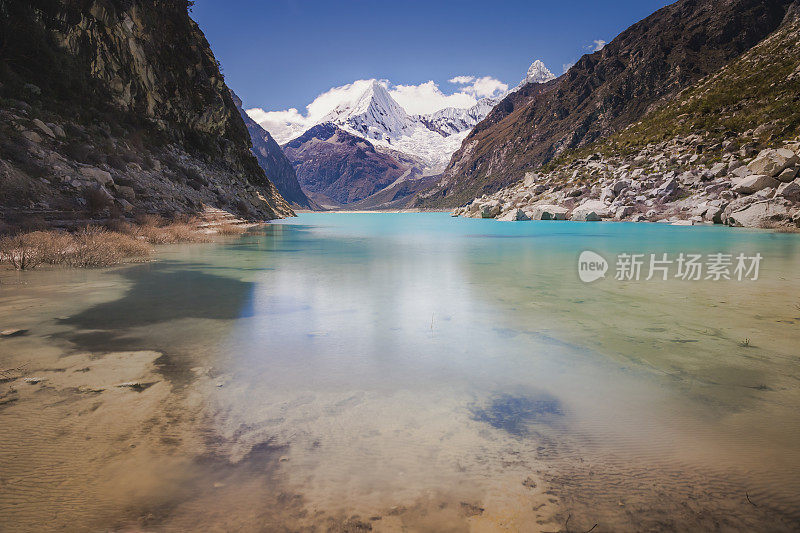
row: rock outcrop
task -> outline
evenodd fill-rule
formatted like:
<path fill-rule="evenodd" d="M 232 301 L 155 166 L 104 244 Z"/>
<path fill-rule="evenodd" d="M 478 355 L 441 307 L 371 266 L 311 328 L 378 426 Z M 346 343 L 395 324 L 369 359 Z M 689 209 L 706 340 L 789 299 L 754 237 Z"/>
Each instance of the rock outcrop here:
<path fill-rule="evenodd" d="M 188 1 L 146 3 L 142 0 L 94 0 L 79 2 L 33 0 L 29 2 L 4 2 L 0 15 L 2 34 L 0 128 L 0 206 L 4 220 L 41 214 L 45 218 L 73 218 L 153 211 L 167 215 L 200 212 L 204 206 L 216 206 L 252 219 L 270 219 L 294 214 L 250 152 L 250 138 L 204 35 L 188 14 Z"/>

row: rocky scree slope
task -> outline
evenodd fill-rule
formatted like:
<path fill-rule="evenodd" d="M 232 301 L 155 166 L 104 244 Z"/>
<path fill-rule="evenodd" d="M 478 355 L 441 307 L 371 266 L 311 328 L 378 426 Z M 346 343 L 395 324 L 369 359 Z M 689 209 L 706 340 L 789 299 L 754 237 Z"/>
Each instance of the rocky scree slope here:
<path fill-rule="evenodd" d="M 489 194 L 518 180 L 525 172 L 534 170 L 568 150 L 587 146 L 602 137 L 621 130 L 638 120 L 655 106 L 728 63 L 769 35 L 780 25 L 791 0 L 681 0 L 656 12 L 623 32 L 601 50 L 584 56 L 566 73 L 555 80 L 542 84 L 530 84 L 511 94 L 498 104 L 482 123 L 476 126 L 452 158 L 439 183 L 432 189 L 421 194 L 416 203 L 420 206 L 441 207 L 460 205 L 481 194 Z"/>
<path fill-rule="evenodd" d="M 800 12 L 797 2 L 788 12 L 782 26 L 762 42 L 715 73 L 680 93 L 675 99 L 647 114 L 643 119 L 620 132 L 587 147 L 564 154 L 537 172 L 530 172 L 516 184 L 476 200 L 453 213 L 468 216 L 513 220 L 544 219 L 664 221 L 682 224 L 719 223 L 735 226 L 796 228 L 800 223 L 800 110 Z"/>
<path fill-rule="evenodd" d="M 300 185 L 318 202 L 326 207 L 338 207 L 359 202 L 359 208 L 387 207 L 386 203 L 398 204 L 419 190 L 413 185 L 420 182 L 425 164 L 403 153 L 377 148 L 364 138 L 352 134 L 332 123 L 324 123 L 313 127 L 297 138 L 284 145 L 284 152 L 295 168 Z M 370 197 L 393 185 L 392 193 L 379 195 L 370 202 Z M 400 183 L 405 183 L 404 187 L 396 187 Z M 431 182 L 422 182 L 427 186 Z"/>
<path fill-rule="evenodd" d="M 246 113 L 243 109 L 241 100 L 232 90 L 231 95 L 250 135 L 252 142 L 252 151 L 268 178 L 276 187 L 283 198 L 296 208 L 319 210 L 321 206 L 307 197 L 299 183 L 294 168 L 272 136 L 250 117 Z"/>
<path fill-rule="evenodd" d="M 251 140 L 204 35 L 188 14 L 187 1 L 97 0 L 70 2 L 63 0 L 35 0 L 24 2 L 1 0 L 0 9 L 0 209 L 6 222 L 40 216 L 50 219 L 72 219 L 154 211 L 166 215 L 198 212 L 205 206 L 216 206 L 254 220 L 294 215 L 250 152 Z"/>

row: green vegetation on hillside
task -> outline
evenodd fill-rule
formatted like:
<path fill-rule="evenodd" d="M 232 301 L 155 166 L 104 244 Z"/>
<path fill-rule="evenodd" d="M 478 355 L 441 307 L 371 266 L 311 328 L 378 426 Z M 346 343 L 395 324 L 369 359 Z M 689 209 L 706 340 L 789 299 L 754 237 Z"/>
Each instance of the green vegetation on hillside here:
<path fill-rule="evenodd" d="M 608 156 L 625 156 L 633 154 L 649 144 L 693 134 L 705 135 L 711 149 L 726 139 L 737 138 L 739 142 L 752 140 L 759 147 L 774 145 L 800 134 L 800 21 L 785 26 L 716 73 L 680 93 L 674 98 L 649 113 L 640 121 L 619 132 L 581 149 L 566 152 L 543 167 L 544 172 L 550 171 L 595 152 Z"/>

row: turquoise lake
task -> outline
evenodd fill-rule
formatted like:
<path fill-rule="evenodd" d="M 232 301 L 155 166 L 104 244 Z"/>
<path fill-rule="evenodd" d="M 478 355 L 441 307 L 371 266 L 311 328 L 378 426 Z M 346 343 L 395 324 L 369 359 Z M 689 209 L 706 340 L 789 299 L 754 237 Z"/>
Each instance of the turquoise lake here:
<path fill-rule="evenodd" d="M 0 273 L 0 327 L 28 330 L 25 335 L 0 339 L 0 368 L 15 368 L 41 381 L 0 382 L 0 425 L 0 524 L 40 531 L 44 520 L 55 529 L 231 530 L 548 531 L 693 530 L 798 530 L 800 516 L 800 235 L 716 227 L 686 227 L 638 223 L 510 222 L 455 218 L 443 213 L 307 213 L 213 244 L 164 247 L 154 262 L 100 270 L 50 270 Z M 668 279 L 647 279 L 650 254 L 674 260 L 681 254 L 731 254 L 730 279 L 680 280 L 675 262 L 668 266 Z M 609 262 L 605 278 L 586 284 L 578 276 L 578 256 L 589 249 Z M 615 280 L 618 254 L 644 254 L 640 280 Z M 761 255 L 757 279 L 736 280 L 735 257 Z"/>

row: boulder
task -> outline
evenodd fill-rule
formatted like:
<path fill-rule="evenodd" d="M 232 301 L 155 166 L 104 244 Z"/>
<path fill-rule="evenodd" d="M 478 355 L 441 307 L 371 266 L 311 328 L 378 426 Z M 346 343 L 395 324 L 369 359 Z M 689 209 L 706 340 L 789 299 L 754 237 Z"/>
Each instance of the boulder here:
<path fill-rule="evenodd" d="M 571 220 L 576 220 L 585 221 L 587 216 L 592 220 L 597 220 L 611 216 L 605 204 L 599 200 L 588 200 L 572 210 L 572 216 Z M 589 213 L 594 213 L 594 216 L 590 216 Z"/>
<path fill-rule="evenodd" d="M 535 220 L 565 220 L 568 210 L 560 206 L 548 204 L 543 204 L 541 205 L 536 205 L 527 213 L 530 219 Z"/>
<path fill-rule="evenodd" d="M 727 166 L 724 162 L 715 163 L 711 168 L 709 172 L 714 178 L 722 176 L 727 173 Z"/>
<path fill-rule="evenodd" d="M 528 172 L 524 174 L 523 182 L 523 186 L 527 188 L 532 187 L 536 184 L 536 182 L 539 178 L 539 174 L 532 172 Z"/>
<path fill-rule="evenodd" d="M 797 168 L 791 168 L 791 167 L 783 170 L 776 178 L 780 181 L 786 183 L 791 182 L 797 176 L 798 170 Z"/>
<path fill-rule="evenodd" d="M 675 178 L 670 178 L 663 184 L 656 189 L 655 192 L 657 196 L 670 196 L 675 193 L 678 187 L 678 180 Z"/>
<path fill-rule="evenodd" d="M 732 212 L 727 219 L 727 224 L 731 226 L 761 228 L 786 227 L 793 226 L 794 222 L 792 220 L 794 213 L 789 202 L 782 198 L 780 199 L 761 200 L 753 203 L 741 210 Z"/>
<path fill-rule="evenodd" d="M 769 176 L 761 174 L 755 174 L 743 178 L 735 182 L 732 188 L 734 192 L 742 194 L 751 194 L 769 187 L 776 188 L 780 182 Z"/>
<path fill-rule="evenodd" d="M 792 151 L 785 148 L 771 149 L 762 150 L 755 159 L 748 164 L 748 169 L 754 174 L 760 174 L 774 177 L 778 175 L 785 169 L 797 163 L 798 159 L 797 155 Z"/>
<path fill-rule="evenodd" d="M 480 218 L 493 218 L 500 214 L 501 210 L 501 206 L 499 201 L 495 200 L 480 205 Z"/>
<path fill-rule="evenodd" d="M 512 208 L 504 213 L 504 214 L 496 219 L 502 221 L 526 221 L 531 219 L 522 209 L 516 208 Z"/>
<path fill-rule="evenodd" d="M 113 183 L 113 180 L 110 173 L 106 171 L 99 169 L 95 167 L 83 167 L 78 170 L 85 178 L 93 180 L 102 185 L 105 185 Z"/>
<path fill-rule="evenodd" d="M 594 211 L 590 210 L 583 210 L 577 211 L 576 209 L 569 220 L 582 222 L 595 221 L 600 221 L 601 217 Z"/>
<path fill-rule="evenodd" d="M 128 186 L 117 186 L 116 189 L 118 196 L 130 202 L 134 201 L 136 197 L 134 189 Z"/>
<path fill-rule="evenodd" d="M 800 178 L 788 183 L 784 183 L 779 186 L 776 193 L 776 196 L 785 198 L 788 200 L 795 202 L 800 202 Z"/>
<path fill-rule="evenodd" d="M 66 136 L 64 130 L 61 126 L 56 124 L 51 128 L 56 136 L 60 138 L 65 138 Z"/>
<path fill-rule="evenodd" d="M 752 174 L 752 173 L 747 166 L 741 166 L 736 168 L 731 172 L 735 178 L 743 178 Z"/>
<path fill-rule="evenodd" d="M 715 224 L 723 224 L 723 214 L 727 205 L 726 203 L 717 203 L 713 202 L 709 204 L 707 209 L 702 216 L 703 219 L 708 222 L 712 222 Z"/>
<path fill-rule="evenodd" d="M 631 215 L 635 212 L 635 206 L 625 205 L 618 208 L 615 214 L 615 219 L 620 220 Z"/>
<path fill-rule="evenodd" d="M 37 133 L 33 131 L 27 131 L 27 130 L 22 132 L 22 136 L 31 141 L 35 143 L 40 143 L 43 141 L 42 140 L 41 136 Z"/>
<path fill-rule="evenodd" d="M 127 212 L 131 212 L 134 208 L 132 204 L 126 200 L 121 198 L 117 200 L 118 203 L 123 210 L 123 211 Z"/>
<path fill-rule="evenodd" d="M 623 190 L 631 186 L 631 181 L 627 179 L 622 179 L 617 181 L 613 184 L 612 189 L 615 195 L 620 194 Z"/>
<path fill-rule="evenodd" d="M 52 138 L 56 136 L 52 129 L 39 119 L 37 118 L 32 121 L 35 126 L 42 132 L 46 135 Z"/>

